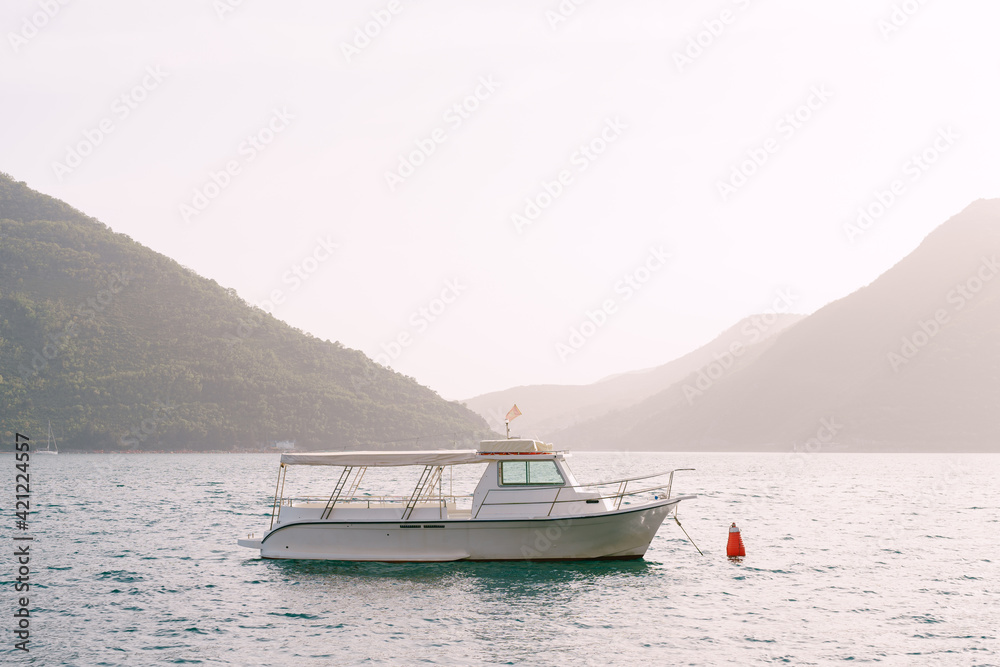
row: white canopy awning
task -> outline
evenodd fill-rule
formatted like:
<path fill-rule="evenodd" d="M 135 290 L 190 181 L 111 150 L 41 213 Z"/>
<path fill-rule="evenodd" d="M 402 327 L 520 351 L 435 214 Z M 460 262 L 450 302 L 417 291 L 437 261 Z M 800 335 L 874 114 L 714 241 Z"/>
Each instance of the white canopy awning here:
<path fill-rule="evenodd" d="M 342 466 L 358 466 L 381 467 L 434 465 L 441 466 L 485 463 L 491 460 L 504 459 L 521 456 L 535 458 L 555 458 L 558 453 L 548 452 L 482 452 L 475 450 L 439 450 L 389 451 L 356 451 L 300 453 L 282 453 L 280 461 L 285 465 Z"/>
<path fill-rule="evenodd" d="M 425 465 L 454 465 L 480 463 L 488 461 L 474 450 L 425 450 L 421 451 L 360 451 L 340 452 L 284 453 L 281 457 L 281 463 L 287 465 L 370 466 L 379 467 Z"/>

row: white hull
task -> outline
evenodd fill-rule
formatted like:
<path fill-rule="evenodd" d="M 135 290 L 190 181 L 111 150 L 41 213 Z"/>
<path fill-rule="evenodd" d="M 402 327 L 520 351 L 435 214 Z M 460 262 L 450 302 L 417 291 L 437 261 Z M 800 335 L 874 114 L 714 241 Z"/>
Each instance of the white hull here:
<path fill-rule="evenodd" d="M 424 562 L 470 560 L 534 560 L 629 559 L 642 557 L 662 522 L 686 496 L 663 500 L 634 508 L 592 514 L 546 518 L 506 519 L 417 519 L 410 521 L 324 521 L 316 520 L 287 523 L 272 530 L 262 538 L 238 541 L 242 547 L 259 548 L 262 558 L 400 562 Z"/>

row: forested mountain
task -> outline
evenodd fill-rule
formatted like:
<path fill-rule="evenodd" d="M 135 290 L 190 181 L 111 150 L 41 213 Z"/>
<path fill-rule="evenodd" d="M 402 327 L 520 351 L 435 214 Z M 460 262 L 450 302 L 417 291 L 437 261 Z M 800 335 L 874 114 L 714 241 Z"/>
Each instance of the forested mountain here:
<path fill-rule="evenodd" d="M 375 364 L 360 352 L 310 336 L 245 303 L 237 294 L 120 234 L 62 202 L 36 192 L 0 172 L 0 437 L 8 444 L 15 431 L 43 438 L 50 420 L 62 448 L 137 449 L 258 447 L 289 439 L 306 449 L 448 446 L 456 442 L 472 442 L 489 431 L 483 420 L 456 402 L 447 402 L 412 379 Z"/>

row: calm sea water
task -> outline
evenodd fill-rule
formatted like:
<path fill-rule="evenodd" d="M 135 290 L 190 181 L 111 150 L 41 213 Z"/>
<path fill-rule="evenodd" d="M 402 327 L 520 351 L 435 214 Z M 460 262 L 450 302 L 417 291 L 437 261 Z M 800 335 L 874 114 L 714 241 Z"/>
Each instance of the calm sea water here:
<path fill-rule="evenodd" d="M 675 479 L 675 492 L 700 494 L 697 500 L 681 505 L 680 520 L 706 555 L 700 556 L 673 522 L 664 525 L 641 562 L 384 564 L 261 560 L 234 540 L 267 527 L 277 463 L 276 455 L 64 455 L 32 458 L 31 652 L 14 651 L 14 542 L 14 459 L 6 454 L 0 571 L 0 661 L 5 664 L 130 665 L 170 664 L 253 665 L 668 664 L 672 665 L 877 663 L 883 665 L 1000 665 L 1000 455 L 708 454 L 576 454 L 569 462 L 581 481 L 643 473 L 655 468 L 696 467 Z M 725 559 L 727 528 L 734 521 L 741 527 L 749 556 L 740 564 Z"/>

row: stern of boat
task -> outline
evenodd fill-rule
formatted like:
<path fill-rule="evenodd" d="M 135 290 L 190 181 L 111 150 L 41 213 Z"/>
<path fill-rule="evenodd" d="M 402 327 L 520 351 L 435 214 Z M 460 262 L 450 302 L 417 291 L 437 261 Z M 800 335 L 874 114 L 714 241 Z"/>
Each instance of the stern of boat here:
<path fill-rule="evenodd" d="M 249 535 L 246 539 L 238 539 L 237 542 L 238 546 L 260 550 L 262 545 L 262 538 L 257 538 Z"/>

